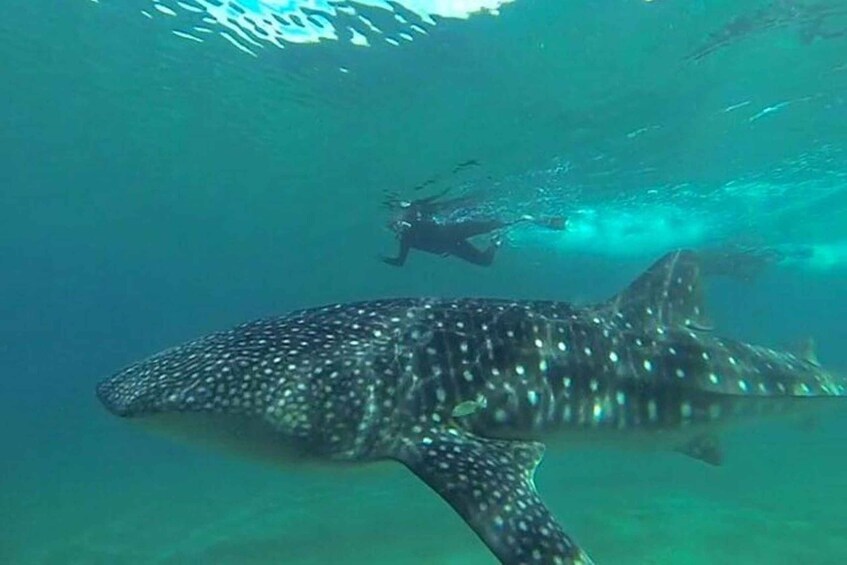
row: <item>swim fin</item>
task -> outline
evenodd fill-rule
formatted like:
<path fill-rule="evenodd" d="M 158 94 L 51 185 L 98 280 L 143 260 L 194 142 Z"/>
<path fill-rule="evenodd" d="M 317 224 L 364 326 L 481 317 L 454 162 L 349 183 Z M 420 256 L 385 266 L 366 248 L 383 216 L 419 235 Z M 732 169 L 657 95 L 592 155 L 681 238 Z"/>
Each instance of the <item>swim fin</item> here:
<path fill-rule="evenodd" d="M 531 215 L 523 215 L 517 222 L 525 221 L 530 222 L 538 226 L 549 229 L 559 231 L 563 231 L 567 229 L 567 217 L 563 216 L 554 216 L 538 218 Z"/>
<path fill-rule="evenodd" d="M 563 216 L 554 216 L 550 217 L 542 218 L 534 221 L 539 225 L 546 228 L 558 231 L 563 231 L 567 229 L 567 217 Z"/>

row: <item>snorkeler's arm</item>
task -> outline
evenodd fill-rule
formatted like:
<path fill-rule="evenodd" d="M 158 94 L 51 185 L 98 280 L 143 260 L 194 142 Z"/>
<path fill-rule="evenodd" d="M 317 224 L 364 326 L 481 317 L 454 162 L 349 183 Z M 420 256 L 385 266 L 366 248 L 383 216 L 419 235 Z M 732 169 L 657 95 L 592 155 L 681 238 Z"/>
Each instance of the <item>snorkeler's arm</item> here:
<path fill-rule="evenodd" d="M 409 244 L 404 240 L 406 239 L 401 239 L 400 245 L 400 249 L 397 257 L 381 257 L 382 261 L 390 265 L 398 267 L 402 266 L 405 262 L 408 255 L 410 249 Z"/>

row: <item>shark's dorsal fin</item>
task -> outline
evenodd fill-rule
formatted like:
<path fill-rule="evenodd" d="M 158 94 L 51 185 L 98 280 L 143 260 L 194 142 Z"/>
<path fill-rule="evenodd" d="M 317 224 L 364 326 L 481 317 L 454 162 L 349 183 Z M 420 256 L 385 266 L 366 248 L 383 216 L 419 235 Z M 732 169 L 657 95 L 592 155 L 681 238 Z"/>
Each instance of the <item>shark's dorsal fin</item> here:
<path fill-rule="evenodd" d="M 572 565 L 587 565 L 593 562 L 564 531 L 544 504 L 536 491 L 533 479 L 534 472 L 543 455 L 544 447 L 540 443 L 485 439 L 455 428 L 434 428 L 406 438 L 395 456 L 453 507 L 497 557 L 502 563 L 560 563 Z"/>
<path fill-rule="evenodd" d="M 711 329 L 712 325 L 705 315 L 702 303 L 702 287 L 700 277 L 700 266 L 696 253 L 686 250 L 681 250 L 667 254 L 657 261 L 625 289 L 605 304 L 604 308 L 611 309 L 612 313 L 621 317 L 634 326 L 665 327 L 685 327 L 696 330 L 704 330 Z"/>

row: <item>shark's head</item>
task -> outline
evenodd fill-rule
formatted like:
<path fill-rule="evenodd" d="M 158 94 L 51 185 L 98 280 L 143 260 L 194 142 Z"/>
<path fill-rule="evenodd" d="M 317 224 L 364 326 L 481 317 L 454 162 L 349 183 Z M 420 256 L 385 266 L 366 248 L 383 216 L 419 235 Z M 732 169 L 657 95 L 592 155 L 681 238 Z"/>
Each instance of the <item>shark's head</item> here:
<path fill-rule="evenodd" d="M 101 382 L 96 389 L 96 395 L 108 410 L 117 415 L 128 418 L 145 418 L 168 413 L 206 413 L 255 416 L 265 415 L 269 407 L 293 410 L 293 400 L 302 376 L 310 365 L 310 349 L 319 344 L 305 340 L 318 330 L 308 326 L 300 319 L 269 319 L 256 321 L 203 337 L 177 347 L 173 347 L 127 367 Z"/>
<path fill-rule="evenodd" d="M 282 363 L 283 358 L 273 353 L 270 330 L 261 323 L 245 325 L 199 339 L 178 347 L 171 348 L 125 368 L 99 384 L 96 390 L 97 396 L 107 409 L 118 416 L 129 418 L 145 418 L 168 413 L 205 412 L 209 413 L 249 415 L 261 412 L 277 389 L 286 384 L 290 365 Z"/>
<path fill-rule="evenodd" d="M 163 352 L 126 368 L 100 383 L 96 389 L 97 398 L 113 414 L 136 421 L 144 426 L 173 437 L 203 442 L 218 447 L 233 448 L 241 454 L 265 456 L 278 454 L 280 441 L 286 437 L 297 440 L 297 425 L 309 419 L 309 407 L 302 393 L 297 394 L 297 367 L 281 352 L 275 352 L 281 340 L 272 341 L 270 331 L 279 329 L 271 322 L 259 322 L 215 334 Z"/>
<path fill-rule="evenodd" d="M 197 411 L 198 406 L 212 399 L 209 391 L 205 389 L 200 393 L 202 398 L 198 399 L 195 383 L 196 375 L 179 367 L 173 363 L 180 358 L 167 352 L 125 368 L 110 378 L 99 383 L 96 389 L 96 395 L 103 405 L 113 414 L 127 418 L 141 418 L 169 412 Z"/>
<path fill-rule="evenodd" d="M 170 349 L 127 367 L 101 382 L 96 389 L 97 398 L 111 413 L 180 438 L 220 440 L 241 447 L 250 438 L 260 437 L 276 444 L 289 444 L 296 449 L 317 452 L 357 449 L 364 440 L 357 427 L 364 418 L 374 416 L 373 405 L 382 403 L 374 388 L 390 386 L 380 362 L 393 347 L 389 328 L 396 317 L 382 311 L 392 305 L 371 303 L 368 309 L 355 305 L 334 305 L 292 313 L 286 316 L 254 321 Z"/>

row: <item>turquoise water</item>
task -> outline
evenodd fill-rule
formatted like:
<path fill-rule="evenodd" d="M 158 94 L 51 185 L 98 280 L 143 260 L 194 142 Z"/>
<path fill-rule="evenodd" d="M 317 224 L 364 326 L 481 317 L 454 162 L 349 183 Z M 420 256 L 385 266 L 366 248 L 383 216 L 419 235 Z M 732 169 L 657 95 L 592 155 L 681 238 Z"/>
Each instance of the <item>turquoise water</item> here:
<path fill-rule="evenodd" d="M 649 1 L 480 3 L 491 10 L 467 15 L 453 2 L 404 2 L 394 13 L 376 3 L 245 2 L 222 17 L 211 2 L 45 1 L 6 0 L 0 25 L 0 125 L 0 335 L 3 462 L 0 475 L 0 563 L 490 563 L 491 555 L 444 503 L 400 468 L 311 474 L 267 468 L 144 433 L 108 415 L 93 397 L 94 383 L 129 362 L 184 340 L 252 318 L 322 303 L 398 295 L 475 295 L 596 301 L 616 291 L 663 252 L 674 247 L 712 248 L 738 243 L 812 250 L 807 256 L 775 265 L 751 282 L 715 278 L 708 296 L 720 333 L 777 347 L 814 335 L 823 364 L 847 371 L 844 314 L 847 310 L 847 2 Z M 538 473 L 538 487 L 562 523 L 602 563 L 840 563 L 847 559 L 845 417 L 835 412 L 809 432 L 789 423 L 752 427 L 728 436 L 726 465 L 715 470 L 674 454 L 585 449 L 548 454 Z M 380 204 L 386 190 L 404 193 L 433 177 L 437 188 L 451 185 L 486 191 L 495 210 L 570 216 L 570 231 L 511 230 L 493 268 L 480 269 L 416 253 L 404 269 L 390 269 L 376 258 L 395 249 Z M 247 16 L 270 9 L 271 32 L 250 32 Z M 456 164 L 472 159 L 481 165 L 450 174 Z"/>

